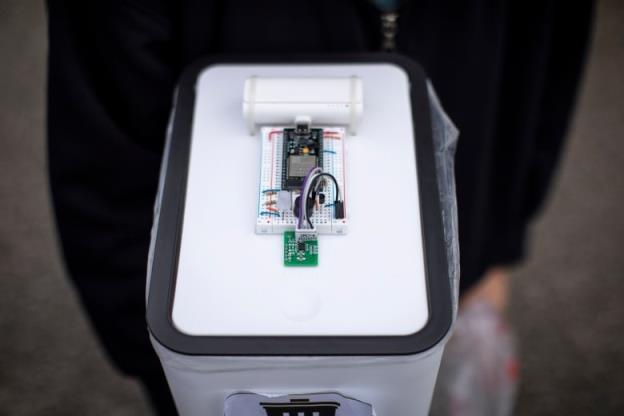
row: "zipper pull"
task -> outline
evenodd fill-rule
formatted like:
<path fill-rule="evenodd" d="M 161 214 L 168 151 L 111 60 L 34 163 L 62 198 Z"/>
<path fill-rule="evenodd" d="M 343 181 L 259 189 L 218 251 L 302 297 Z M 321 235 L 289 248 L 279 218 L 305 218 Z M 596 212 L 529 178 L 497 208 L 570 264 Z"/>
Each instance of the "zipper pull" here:
<path fill-rule="evenodd" d="M 397 12 L 392 11 L 388 12 L 382 12 L 380 16 L 381 20 L 382 42 L 381 49 L 386 52 L 394 52 L 396 49 L 396 37 L 398 30 L 398 23 L 399 13 Z"/>

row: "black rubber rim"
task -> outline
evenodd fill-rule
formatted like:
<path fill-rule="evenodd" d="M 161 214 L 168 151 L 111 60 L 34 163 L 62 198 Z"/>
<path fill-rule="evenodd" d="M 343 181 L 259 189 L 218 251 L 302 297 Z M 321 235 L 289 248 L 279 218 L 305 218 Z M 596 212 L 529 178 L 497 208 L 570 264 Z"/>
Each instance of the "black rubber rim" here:
<path fill-rule="evenodd" d="M 429 104 L 425 74 L 421 66 L 403 55 L 384 53 L 363 54 L 268 56 L 218 56 L 200 60 L 186 69 L 180 78 L 173 118 L 172 134 L 162 195 L 157 235 L 155 240 L 147 306 L 147 323 L 152 336 L 163 346 L 175 352 L 188 355 L 233 356 L 343 356 L 350 355 L 367 356 L 416 354 L 432 348 L 448 333 L 452 320 L 452 303 L 436 173 Z M 409 77 L 419 186 L 425 267 L 428 296 L 429 320 L 420 331 L 406 336 L 274 336 L 270 337 L 248 336 L 191 336 L 177 330 L 171 319 L 180 244 L 190 149 L 196 81 L 201 72 L 212 66 L 226 64 L 341 64 L 345 64 L 386 63 L 401 67 Z"/>

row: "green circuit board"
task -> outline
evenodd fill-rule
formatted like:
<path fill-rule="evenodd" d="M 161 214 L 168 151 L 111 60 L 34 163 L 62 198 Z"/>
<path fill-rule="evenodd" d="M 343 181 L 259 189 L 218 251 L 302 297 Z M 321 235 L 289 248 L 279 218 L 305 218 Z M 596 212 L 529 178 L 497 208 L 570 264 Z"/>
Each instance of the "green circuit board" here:
<path fill-rule="evenodd" d="M 315 234 L 307 234 L 296 236 L 295 231 L 286 231 L 284 234 L 284 266 L 290 267 L 295 266 L 318 266 L 318 240 Z"/>

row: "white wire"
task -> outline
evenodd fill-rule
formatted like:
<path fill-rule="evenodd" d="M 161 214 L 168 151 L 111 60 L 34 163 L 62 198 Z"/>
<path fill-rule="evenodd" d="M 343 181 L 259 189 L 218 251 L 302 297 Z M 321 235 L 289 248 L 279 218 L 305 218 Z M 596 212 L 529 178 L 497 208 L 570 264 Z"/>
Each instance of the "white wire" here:
<path fill-rule="evenodd" d="M 301 228 L 305 228 L 309 227 L 307 213 L 307 195 L 309 195 L 310 191 L 311 184 L 314 182 L 314 178 L 318 176 L 322 172 L 321 168 L 317 167 L 311 172 L 307 179 L 306 185 L 303 192 L 300 196 L 300 207 L 303 203 L 303 208 L 300 212 L 302 216 Z M 311 228 L 314 229 L 314 227 Z"/>

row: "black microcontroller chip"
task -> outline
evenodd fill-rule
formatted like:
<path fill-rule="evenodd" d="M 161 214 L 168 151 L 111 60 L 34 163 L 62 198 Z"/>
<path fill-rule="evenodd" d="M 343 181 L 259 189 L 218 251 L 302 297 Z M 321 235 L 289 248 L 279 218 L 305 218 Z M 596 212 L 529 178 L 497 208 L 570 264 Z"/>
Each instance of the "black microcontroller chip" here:
<path fill-rule="evenodd" d="M 323 149 L 322 144 L 322 137 L 323 133 L 322 129 L 292 128 L 284 129 L 283 138 L 282 179 L 282 189 L 289 190 L 299 189 L 302 185 L 305 177 L 311 169 L 322 166 Z"/>
<path fill-rule="evenodd" d="M 313 168 L 317 166 L 317 157 L 309 155 L 292 155 L 288 157 L 288 175 L 291 177 L 305 177 L 309 171 Z"/>

